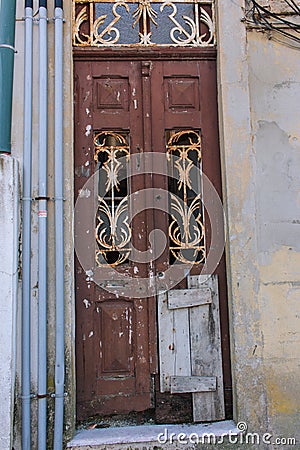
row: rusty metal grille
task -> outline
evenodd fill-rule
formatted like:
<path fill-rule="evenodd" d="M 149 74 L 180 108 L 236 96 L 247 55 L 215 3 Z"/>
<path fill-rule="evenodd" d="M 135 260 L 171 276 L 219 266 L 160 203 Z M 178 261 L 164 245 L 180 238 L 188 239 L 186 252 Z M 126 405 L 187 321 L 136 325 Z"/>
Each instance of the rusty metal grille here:
<path fill-rule="evenodd" d="M 129 142 L 129 134 L 125 132 L 120 133 L 109 131 L 104 131 L 95 134 L 94 139 L 95 152 L 94 157 L 95 161 L 98 165 L 98 170 L 102 169 L 99 177 L 98 196 L 98 207 L 96 217 L 96 221 L 95 236 L 98 248 L 96 251 L 96 262 L 98 266 L 107 265 L 116 266 L 126 262 L 130 254 L 131 229 L 129 223 L 128 200 L 128 167 L 130 155 Z"/>
<path fill-rule="evenodd" d="M 171 217 L 169 227 L 170 253 L 170 260 L 186 263 L 200 264 L 205 262 L 205 236 L 204 217 L 202 197 L 201 176 L 202 172 L 201 137 L 200 132 L 195 130 L 186 130 L 177 132 L 171 132 L 167 136 L 167 156 L 169 160 L 169 169 L 170 215 Z"/>
<path fill-rule="evenodd" d="M 209 47 L 214 46 L 216 42 L 215 33 L 214 0 L 180 0 L 175 2 L 167 1 L 163 2 L 154 0 L 124 1 L 73 0 L 73 45 L 81 47 L 88 46 L 96 47 L 131 46 L 180 46 Z"/>

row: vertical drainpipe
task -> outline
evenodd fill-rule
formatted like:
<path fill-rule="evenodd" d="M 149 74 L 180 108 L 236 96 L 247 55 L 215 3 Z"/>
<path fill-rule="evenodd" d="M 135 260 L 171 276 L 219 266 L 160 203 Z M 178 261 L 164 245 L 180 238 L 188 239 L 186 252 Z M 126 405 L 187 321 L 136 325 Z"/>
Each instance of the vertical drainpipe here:
<path fill-rule="evenodd" d="M 30 407 L 31 394 L 30 383 L 30 327 L 31 321 L 30 317 L 31 305 L 31 229 L 32 161 L 32 40 L 33 18 L 33 0 L 25 0 L 25 24 L 24 47 L 24 130 L 23 143 L 24 147 L 23 152 L 23 193 L 22 210 L 23 214 L 22 227 L 22 372 L 22 450 L 30 450 L 31 446 L 31 433 L 30 424 L 31 420 Z"/>
<path fill-rule="evenodd" d="M 64 398 L 64 373 L 65 369 L 64 358 L 64 225 L 63 221 L 64 217 L 63 208 L 64 195 L 63 190 L 64 183 L 63 174 L 63 4 L 62 0 L 55 0 L 55 125 L 54 123 L 55 131 L 55 247 L 56 279 L 56 350 L 55 373 L 55 412 L 54 435 L 54 450 L 60 450 L 63 448 Z"/>
<path fill-rule="evenodd" d="M 0 0 L 0 152 L 11 153 L 11 129 L 12 107 L 13 74 L 14 66 L 14 55 L 15 51 L 14 47 L 15 41 L 15 29 L 16 7 L 16 0 Z"/>
<path fill-rule="evenodd" d="M 40 0 L 39 3 L 39 183 L 38 206 L 38 450 L 46 450 L 47 432 L 47 167 L 48 147 L 47 142 L 48 138 L 47 134 L 48 122 L 47 110 L 48 106 L 48 72 L 47 63 L 48 59 L 47 44 L 47 0 Z"/>

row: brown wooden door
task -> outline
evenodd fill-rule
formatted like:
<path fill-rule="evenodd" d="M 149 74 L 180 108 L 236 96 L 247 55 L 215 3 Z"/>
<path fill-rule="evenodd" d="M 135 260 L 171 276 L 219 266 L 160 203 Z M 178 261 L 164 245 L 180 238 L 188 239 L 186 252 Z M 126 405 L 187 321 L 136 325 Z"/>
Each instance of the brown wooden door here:
<path fill-rule="evenodd" d="M 135 216 L 129 227 L 127 222 L 126 211 L 135 209 L 135 198 L 141 203 L 148 201 L 139 193 L 145 189 L 171 191 L 170 178 L 160 173 L 155 164 L 160 160 L 167 166 L 169 161 L 154 156 L 165 156 L 174 139 L 183 132 L 189 142 L 195 135 L 201 138 L 202 168 L 221 196 L 220 170 L 218 145 L 215 64 L 214 58 L 186 60 L 147 59 L 136 56 L 131 59 L 105 61 L 77 58 L 75 68 L 75 195 L 82 198 L 88 197 L 86 186 L 88 179 L 101 168 L 105 194 L 99 196 L 96 217 L 95 210 L 85 213 L 91 215 L 94 228 L 85 231 L 96 238 L 96 253 L 88 245 L 86 251 L 91 253 L 91 272 L 76 259 L 76 331 L 77 409 L 78 418 L 83 419 L 95 414 L 106 415 L 158 409 L 157 417 L 168 422 L 168 413 L 164 405 L 179 397 L 181 393 L 165 394 L 158 377 L 163 356 L 158 357 L 157 293 L 168 268 L 176 263 L 177 271 L 168 281 L 173 288 L 188 288 L 184 267 L 176 257 L 178 253 L 170 236 L 170 215 L 162 209 L 146 209 Z M 225 394 L 230 388 L 229 353 L 225 271 L 223 257 L 214 272 L 219 277 L 220 308 Z M 161 229 L 167 237 L 168 245 L 156 260 L 139 258 L 135 260 L 129 248 L 131 244 L 140 252 L 149 252 L 149 234 L 155 229 Z M 154 154 L 151 163 L 154 171 L 136 169 L 145 152 Z M 123 295 L 130 280 L 137 280 L 136 289 L 146 290 L 144 295 Z M 119 183 L 116 179 L 121 170 L 119 160 L 132 175 Z M 210 221 L 207 216 L 205 223 L 205 240 L 201 243 L 208 248 L 210 244 Z M 198 275 L 203 266 L 199 259 L 189 274 Z M 75 215 L 75 240 L 82 240 L 82 234 L 78 233 L 79 221 Z M 92 273 L 101 273 L 102 283 L 94 283 Z M 142 283 L 141 279 L 152 279 L 151 289 Z M 168 195 L 162 198 L 158 197 L 162 204 L 171 201 Z M 183 402 L 192 400 L 190 389 Z M 129 282 L 119 281 L 117 273 Z M 130 166 L 130 157 L 135 167 Z M 173 189 L 179 190 L 173 182 Z M 112 219 L 115 224 L 113 232 Z"/>

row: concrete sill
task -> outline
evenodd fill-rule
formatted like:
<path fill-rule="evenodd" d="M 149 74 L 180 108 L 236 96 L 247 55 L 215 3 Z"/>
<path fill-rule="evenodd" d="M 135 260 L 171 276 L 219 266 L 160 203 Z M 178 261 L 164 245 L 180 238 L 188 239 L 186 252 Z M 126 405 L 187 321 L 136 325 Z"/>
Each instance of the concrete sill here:
<path fill-rule="evenodd" d="M 78 448 L 82 447 L 91 448 L 95 447 L 100 448 L 109 448 L 107 446 L 111 446 L 110 448 L 123 448 L 123 445 L 147 444 L 149 448 L 161 448 L 162 445 L 167 448 L 170 444 L 172 449 L 177 447 L 178 442 L 177 439 L 178 434 L 184 433 L 188 440 L 185 444 L 184 448 L 188 448 L 187 444 L 192 445 L 191 441 L 189 441 L 189 437 L 192 433 L 200 436 L 210 433 L 214 434 L 216 437 L 227 436 L 231 433 L 239 434 L 240 432 L 233 421 L 229 420 L 206 424 L 190 424 L 170 425 L 166 424 L 160 425 L 141 425 L 135 426 L 113 427 L 101 429 L 81 430 L 77 432 L 71 442 L 68 443 L 67 448 Z M 170 442 L 170 434 L 174 432 L 173 443 Z M 159 433 L 162 433 L 160 442 L 158 438 Z M 162 442 L 167 434 L 167 438 L 166 442 Z"/>

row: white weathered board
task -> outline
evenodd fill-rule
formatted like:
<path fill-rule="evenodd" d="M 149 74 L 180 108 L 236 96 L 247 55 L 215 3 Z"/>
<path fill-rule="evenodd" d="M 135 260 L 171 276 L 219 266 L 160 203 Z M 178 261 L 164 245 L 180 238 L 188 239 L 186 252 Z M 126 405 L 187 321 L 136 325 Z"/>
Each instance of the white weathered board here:
<path fill-rule="evenodd" d="M 209 377 L 187 376 L 172 376 L 171 379 L 171 393 L 183 393 L 190 392 L 194 393 L 203 392 L 210 392 L 216 390 L 216 377 Z"/>
<path fill-rule="evenodd" d="M 221 420 L 225 418 L 223 388 L 222 363 L 220 328 L 218 286 L 218 280 L 216 275 L 210 277 L 200 276 L 188 276 L 188 289 L 180 290 L 172 290 L 167 293 L 159 293 L 158 298 L 158 319 L 160 370 L 160 386 L 161 392 L 177 393 L 182 392 L 192 392 L 193 400 L 193 417 L 195 422 Z"/>
<path fill-rule="evenodd" d="M 209 288 L 202 287 L 198 289 L 184 289 L 180 290 L 176 289 L 168 291 L 168 309 L 175 309 L 186 308 L 204 305 L 212 302 L 212 294 Z"/>
<path fill-rule="evenodd" d="M 160 365 L 160 388 L 161 392 L 170 392 L 171 384 L 171 375 L 182 375 L 182 376 L 191 374 L 190 347 L 189 324 L 189 314 L 187 308 L 174 311 L 168 309 L 168 304 L 167 293 L 163 293 L 158 296 L 159 349 Z"/>
<path fill-rule="evenodd" d="M 204 421 L 221 420 L 225 418 L 224 392 L 222 362 L 221 339 L 219 309 L 218 279 L 216 274 L 210 277 L 204 275 L 188 277 L 188 287 L 192 289 L 200 287 L 205 279 L 205 285 L 210 287 L 212 294 L 212 304 L 208 306 L 204 306 L 200 309 L 192 308 L 190 312 L 191 355 L 192 375 L 199 376 L 216 376 L 217 380 L 217 390 L 212 392 L 193 393 L 193 413 L 195 421 Z"/>

